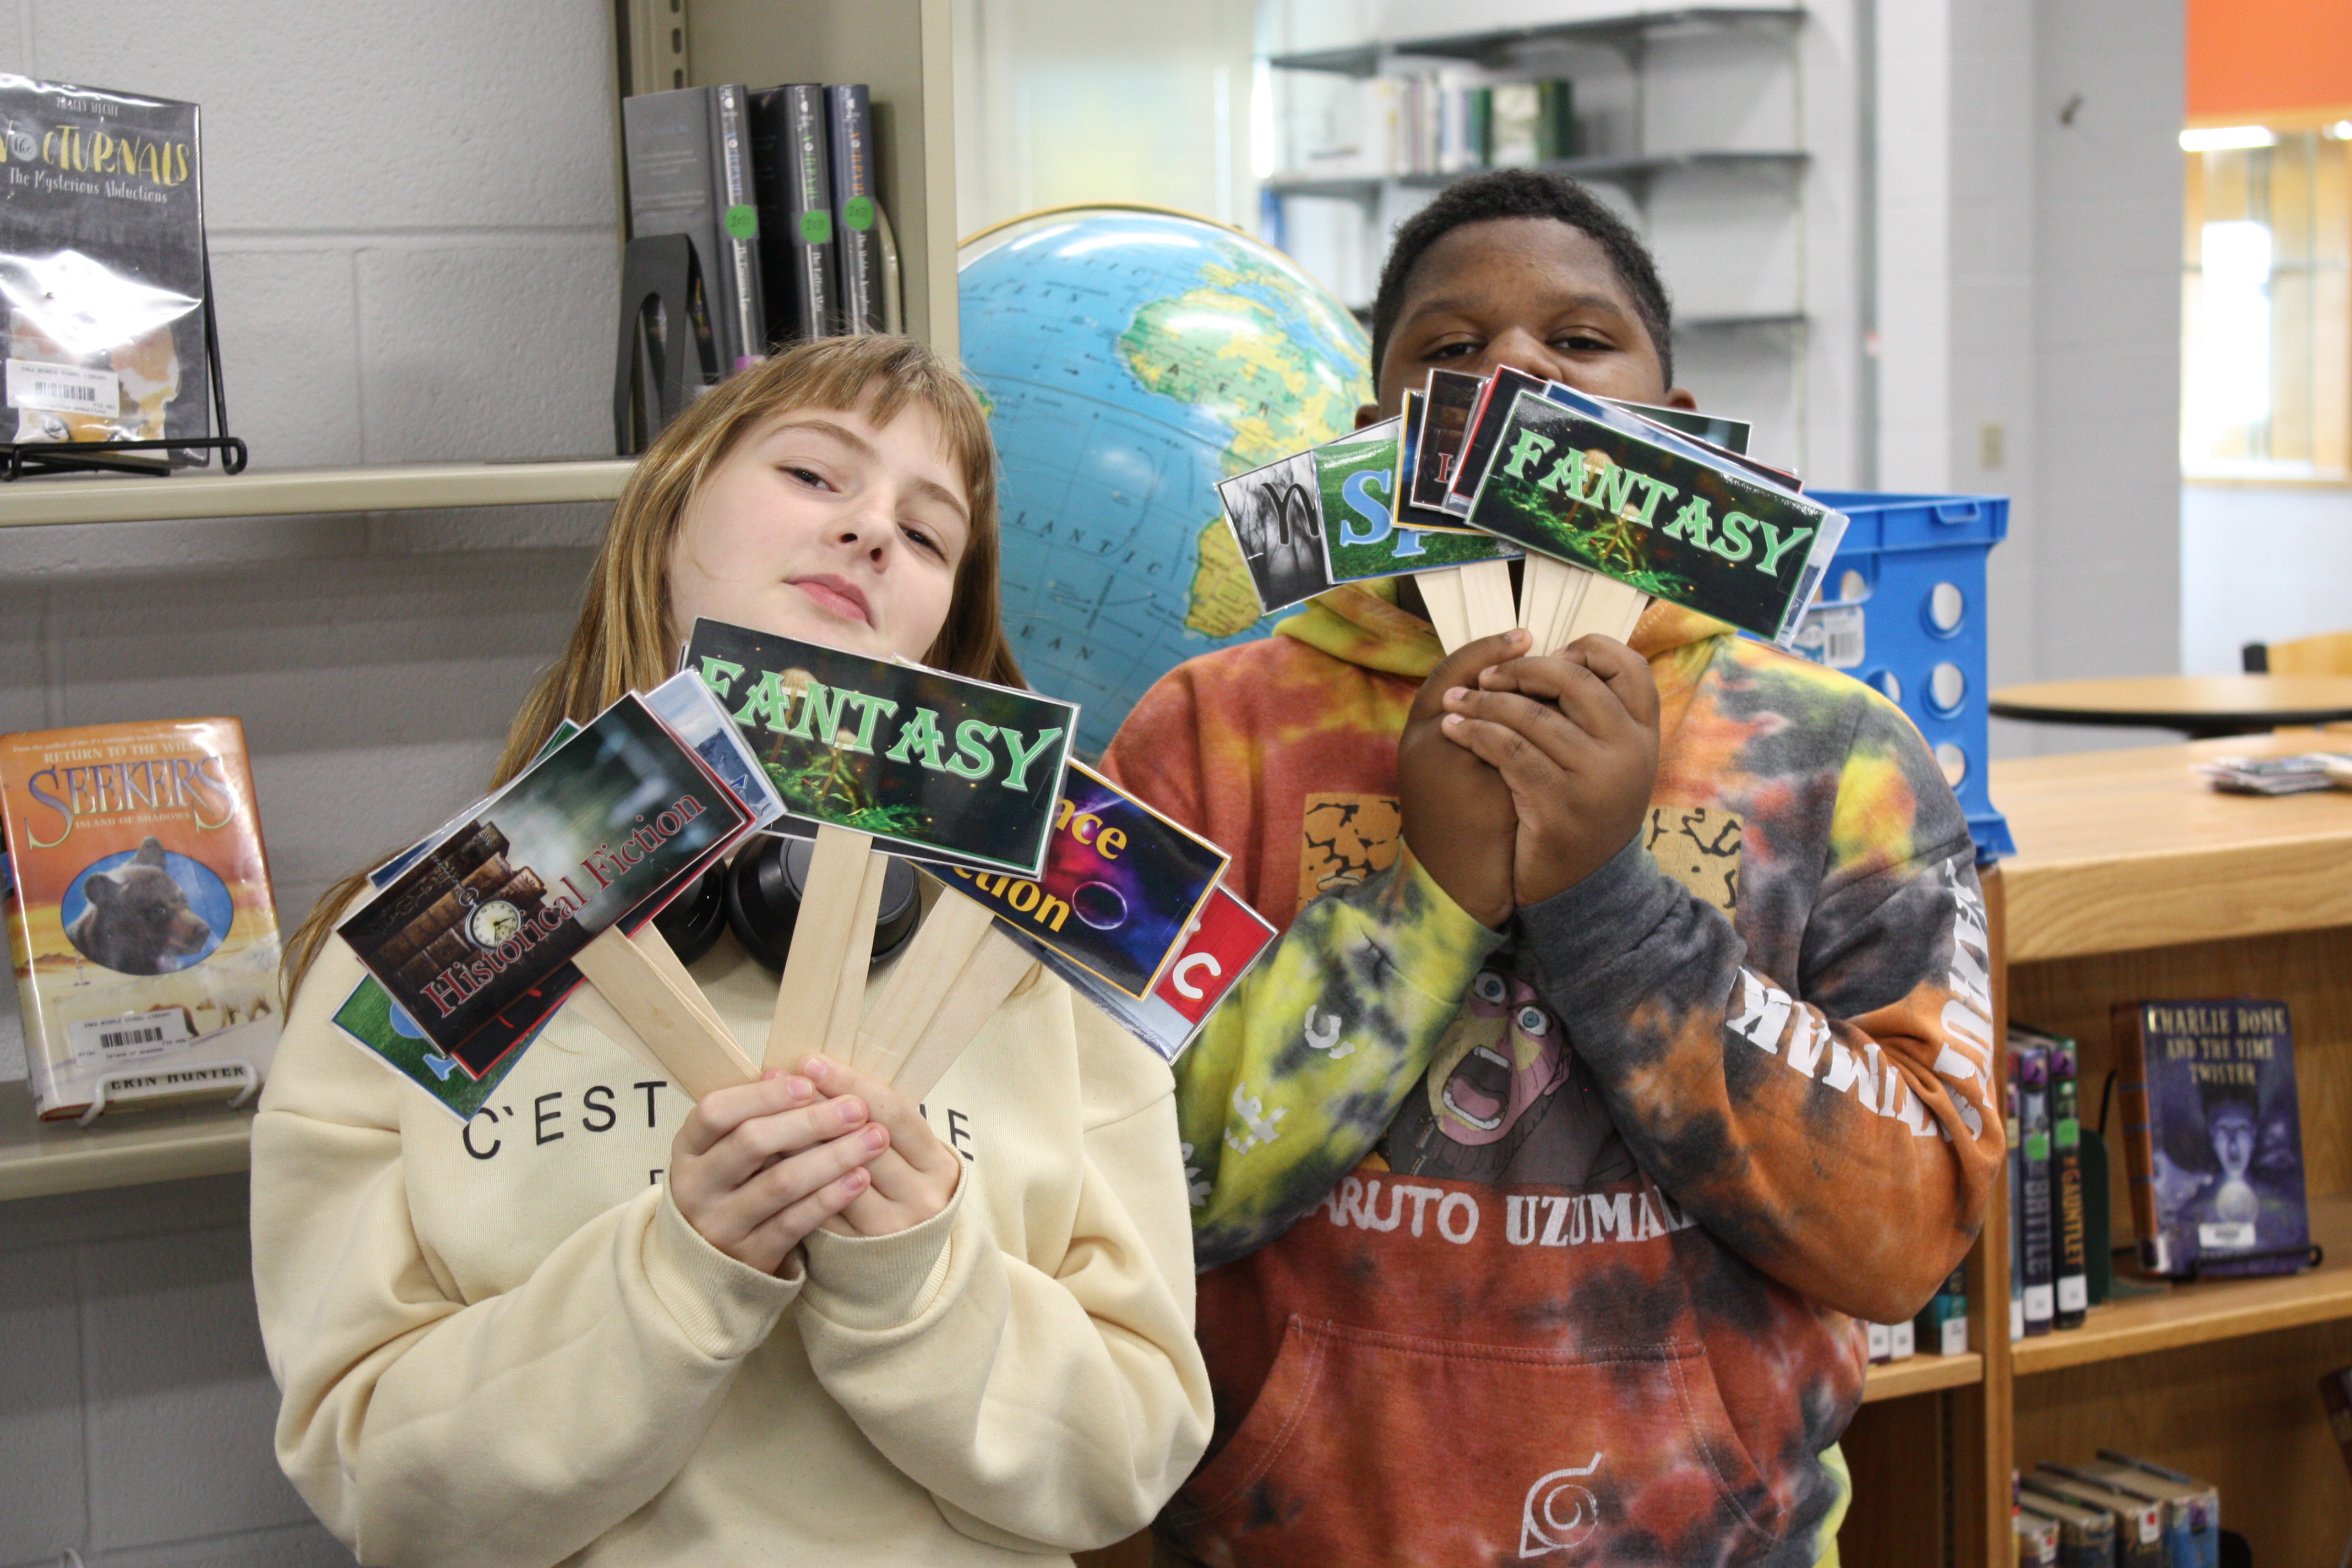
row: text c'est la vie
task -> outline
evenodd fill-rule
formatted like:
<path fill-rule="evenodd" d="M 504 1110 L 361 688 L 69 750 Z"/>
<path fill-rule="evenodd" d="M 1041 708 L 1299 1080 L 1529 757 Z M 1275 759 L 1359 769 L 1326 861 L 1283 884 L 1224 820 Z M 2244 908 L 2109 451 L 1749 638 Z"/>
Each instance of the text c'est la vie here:
<path fill-rule="evenodd" d="M 760 671 L 731 715 L 740 727 L 760 726 L 773 733 L 822 742 L 842 752 L 874 753 L 877 726 L 898 713 L 898 701 L 810 680 L 793 686 L 776 671 Z M 956 723 L 951 742 L 936 710 L 919 705 L 898 727 L 896 737 L 881 752 L 888 760 L 982 783 L 1003 767 L 1002 785 L 1017 792 L 1026 791 L 1029 767 L 1063 735 L 1060 726 L 1042 731 L 1029 742 L 1021 731 L 970 718 Z M 732 702 L 745 667 L 714 657 L 705 657 L 699 674 L 722 702 Z M 1002 760 L 992 742 L 1003 744 Z"/>
<path fill-rule="evenodd" d="M 479 1106 L 459 1129 L 465 1152 L 476 1162 L 494 1159 L 506 1149 L 508 1131 L 530 1134 L 526 1147 L 540 1147 L 563 1142 L 571 1130 L 598 1135 L 635 1122 L 636 1113 L 623 1094 L 641 1095 L 645 1131 L 659 1130 L 666 1108 L 659 1095 L 671 1087 L 667 1079 L 636 1080 L 625 1088 L 596 1082 L 581 1089 L 577 1110 L 566 1108 L 570 1091 L 557 1089 L 532 1096 L 521 1114 L 510 1104 Z M 939 1129 L 941 1137 L 968 1162 L 977 1158 L 972 1150 L 972 1118 L 960 1109 L 926 1103 L 918 1106 L 919 1113 Z"/>

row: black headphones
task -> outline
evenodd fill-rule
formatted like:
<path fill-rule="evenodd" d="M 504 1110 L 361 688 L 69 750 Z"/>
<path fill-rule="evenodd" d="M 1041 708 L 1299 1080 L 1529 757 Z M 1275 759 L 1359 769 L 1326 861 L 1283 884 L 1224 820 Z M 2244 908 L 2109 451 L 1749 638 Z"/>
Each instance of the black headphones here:
<path fill-rule="evenodd" d="M 782 972 L 807 882 L 814 846 L 808 840 L 761 835 L 737 855 L 731 864 L 717 866 L 655 918 L 654 924 L 682 961 L 691 964 L 716 943 L 722 930 L 730 929 L 744 950 L 772 972 Z M 910 938 L 922 918 L 919 879 L 908 862 L 888 857 L 875 928 L 871 959 L 878 962 L 891 955 Z"/>

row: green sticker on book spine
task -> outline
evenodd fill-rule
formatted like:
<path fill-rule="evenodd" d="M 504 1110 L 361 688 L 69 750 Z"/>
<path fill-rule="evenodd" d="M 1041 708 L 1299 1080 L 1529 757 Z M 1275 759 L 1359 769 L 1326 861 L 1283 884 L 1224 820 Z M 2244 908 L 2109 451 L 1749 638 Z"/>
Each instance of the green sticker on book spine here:
<path fill-rule="evenodd" d="M 845 204 L 843 213 L 844 221 L 849 228 L 861 232 L 871 229 L 875 221 L 876 210 L 874 202 L 867 196 L 851 196 Z"/>
<path fill-rule="evenodd" d="M 823 245 L 830 243 L 833 237 L 830 213 L 824 210 L 811 210 L 802 215 L 800 224 L 803 241 L 811 245 Z"/>
<path fill-rule="evenodd" d="M 756 208 L 750 205 L 737 205 L 728 208 L 724 216 L 724 226 L 730 237 L 739 239 L 750 239 L 757 237 L 759 231 Z"/>

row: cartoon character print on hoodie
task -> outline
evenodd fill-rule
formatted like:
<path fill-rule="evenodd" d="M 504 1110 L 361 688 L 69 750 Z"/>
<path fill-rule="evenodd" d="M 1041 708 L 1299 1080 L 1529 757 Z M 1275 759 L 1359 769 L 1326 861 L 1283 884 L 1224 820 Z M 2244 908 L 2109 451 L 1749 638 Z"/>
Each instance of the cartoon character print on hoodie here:
<path fill-rule="evenodd" d="M 1585 883 L 1519 916 L 1508 945 L 1447 900 L 1403 847 L 1365 830 L 1396 797 L 1394 742 L 1415 688 L 1439 654 L 1424 625 L 1360 589 L 1327 594 L 1266 639 L 1182 666 L 1140 703 L 1106 762 L 1127 785 L 1234 851 L 1236 882 L 1288 931 L 1179 1065 L 1180 1117 L 1194 1178 L 1200 1335 L 1218 1391 L 1211 1457 L 1162 1518 L 1162 1531 L 1202 1563 L 1686 1562 L 1811 1565 L 1832 1541 L 1848 1488 L 1834 1443 L 1859 1400 L 1864 1360 L 1854 1314 L 1885 1321 L 1922 1303 L 1975 1235 L 2000 1137 L 1986 1105 L 1990 957 L 1963 817 L 1916 731 L 1874 693 L 1682 611 L 1654 605 L 1633 640 L 1660 684 L 1664 748 L 1647 829 Z"/>

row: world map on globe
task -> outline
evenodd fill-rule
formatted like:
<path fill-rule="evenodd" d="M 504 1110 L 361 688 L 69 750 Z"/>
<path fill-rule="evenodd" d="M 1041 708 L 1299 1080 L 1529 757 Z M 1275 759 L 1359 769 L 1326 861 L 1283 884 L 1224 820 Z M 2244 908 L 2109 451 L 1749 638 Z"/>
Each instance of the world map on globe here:
<path fill-rule="evenodd" d="M 1043 214 L 968 242 L 959 261 L 962 358 L 986 405 L 1002 466 L 1003 590 L 1005 624 L 1029 681 L 1040 690 L 1081 704 L 1079 751 L 1097 755 L 1150 684 L 1183 659 L 1269 630 L 1221 512 L 1215 482 L 1345 434 L 1370 393 L 1366 333 L 1340 303 L 1286 257 L 1247 236 L 1204 220 L 1148 210 L 1100 207 Z"/>

